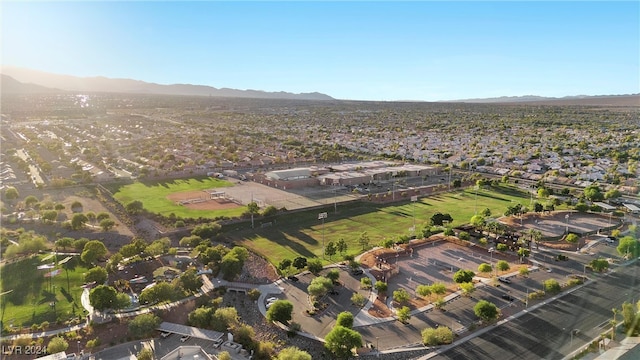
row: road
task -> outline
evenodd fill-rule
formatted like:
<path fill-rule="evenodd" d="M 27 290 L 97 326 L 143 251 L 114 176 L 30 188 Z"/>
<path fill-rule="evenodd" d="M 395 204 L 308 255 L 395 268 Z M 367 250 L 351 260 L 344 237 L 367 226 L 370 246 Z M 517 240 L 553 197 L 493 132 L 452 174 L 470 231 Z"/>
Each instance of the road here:
<path fill-rule="evenodd" d="M 640 300 L 640 290 L 638 274 L 640 266 L 636 265 L 621 267 L 618 271 L 605 276 L 598 276 L 596 281 L 526 314 L 451 348 L 445 350 L 430 359 L 536 359 L 562 359 L 573 351 L 593 340 L 609 328 L 608 322 L 613 316 L 612 309 L 621 307 L 623 301 L 631 302 Z M 619 314 L 618 321 L 623 318 Z"/>

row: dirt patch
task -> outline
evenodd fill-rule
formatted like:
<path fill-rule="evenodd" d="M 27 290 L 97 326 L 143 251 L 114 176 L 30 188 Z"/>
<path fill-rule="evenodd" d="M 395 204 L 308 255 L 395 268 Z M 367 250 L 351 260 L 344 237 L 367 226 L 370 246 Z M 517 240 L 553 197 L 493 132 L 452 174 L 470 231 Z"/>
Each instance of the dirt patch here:
<path fill-rule="evenodd" d="M 376 299 L 376 300 L 368 311 L 368 313 L 372 316 L 379 318 L 384 318 L 392 316 L 393 314 L 384 302 L 377 298 Z"/>
<path fill-rule="evenodd" d="M 184 192 L 174 193 L 167 196 L 167 199 L 190 209 L 199 210 L 218 210 L 231 209 L 239 207 L 241 206 L 230 200 L 223 198 L 211 199 L 209 194 L 204 191 L 190 191 Z"/>

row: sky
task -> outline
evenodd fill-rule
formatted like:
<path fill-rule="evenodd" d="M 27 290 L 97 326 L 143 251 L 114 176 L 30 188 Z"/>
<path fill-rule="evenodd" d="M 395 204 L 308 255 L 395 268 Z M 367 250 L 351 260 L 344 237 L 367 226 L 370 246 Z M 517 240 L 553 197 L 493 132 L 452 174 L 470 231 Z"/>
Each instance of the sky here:
<path fill-rule="evenodd" d="M 1 1 L 1 63 L 59 74 L 133 79 L 164 84 L 185 83 L 242 89 L 294 92 L 321 92 L 338 99 L 389 101 L 400 100 L 430 101 L 529 95 L 557 97 L 579 95 L 640 94 L 640 2 L 551 1 L 445 2 L 428 1 L 392 2 L 383 1 L 225 2 L 221 1 L 175 2 L 160 1 L 56 2 Z"/>

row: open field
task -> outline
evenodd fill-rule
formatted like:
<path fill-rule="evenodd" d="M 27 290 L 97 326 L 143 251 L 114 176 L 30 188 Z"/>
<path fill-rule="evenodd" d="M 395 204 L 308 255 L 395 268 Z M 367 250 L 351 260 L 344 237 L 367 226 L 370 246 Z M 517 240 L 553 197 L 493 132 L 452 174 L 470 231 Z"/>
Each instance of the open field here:
<path fill-rule="evenodd" d="M 298 256 L 311 257 L 322 257 L 323 237 L 326 244 L 331 241 L 336 242 L 342 238 L 348 243 L 348 254 L 356 255 L 362 252 L 362 247 L 358 242 L 359 235 L 366 230 L 369 240 L 369 246 L 375 246 L 386 238 L 395 238 L 400 235 L 410 235 L 415 216 L 416 229 L 420 230 L 429 223 L 431 217 L 435 212 L 448 213 L 453 217 L 453 226 L 467 223 L 475 213 L 488 207 L 494 215 L 501 215 L 508 206 L 517 203 L 528 205 L 530 200 L 528 194 L 508 185 L 490 189 L 478 189 L 470 189 L 423 198 L 414 204 L 409 201 L 390 205 L 381 205 L 365 202 L 352 203 L 338 207 L 338 212 L 334 213 L 332 205 L 327 208 L 281 215 L 265 227 L 257 220 L 255 224 L 255 230 L 243 223 L 244 229 L 233 226 L 239 230 L 229 235 L 233 240 L 265 256 L 272 263 L 276 265 L 283 259 L 292 259 Z M 318 217 L 320 212 L 328 212 L 324 227 Z M 338 254 L 331 259 L 326 259 L 327 264 L 342 257 Z"/>
<path fill-rule="evenodd" d="M 83 276 L 87 269 L 77 264 L 78 260 L 77 255 L 67 262 L 69 269 L 67 273 L 64 269 L 50 280 L 43 275 L 55 269 L 41 270 L 37 270 L 36 267 L 47 263 L 54 262 L 54 258 L 41 261 L 47 255 L 40 255 L 2 266 L 1 270 L 0 293 L 8 292 L 2 296 L 2 312 L 0 316 L 3 323 L 16 326 L 27 326 L 33 324 L 39 324 L 45 321 L 53 324 L 58 319 L 67 320 L 74 316 L 83 315 L 84 311 L 80 302 L 80 296 L 82 292 Z M 66 255 L 58 255 L 59 261 L 67 257 Z M 61 269 L 63 265 L 57 265 L 56 269 Z M 55 308 L 51 305 L 55 300 Z"/>
<path fill-rule="evenodd" d="M 238 216 L 246 210 L 244 206 L 235 206 L 221 203 L 214 200 L 209 200 L 208 195 L 204 190 L 233 186 L 232 182 L 210 177 L 200 177 L 188 179 L 180 179 L 157 182 L 138 182 L 120 187 L 116 189 L 111 189 L 116 199 L 125 205 L 131 201 L 138 200 L 142 202 L 145 209 L 150 212 L 165 215 L 174 214 L 179 217 L 190 218 L 213 218 L 221 216 L 227 216 L 231 217 Z M 205 197 L 206 202 L 199 203 L 207 205 L 203 209 L 202 205 L 194 204 L 188 204 L 193 206 L 180 205 L 177 201 L 188 199 Z"/>

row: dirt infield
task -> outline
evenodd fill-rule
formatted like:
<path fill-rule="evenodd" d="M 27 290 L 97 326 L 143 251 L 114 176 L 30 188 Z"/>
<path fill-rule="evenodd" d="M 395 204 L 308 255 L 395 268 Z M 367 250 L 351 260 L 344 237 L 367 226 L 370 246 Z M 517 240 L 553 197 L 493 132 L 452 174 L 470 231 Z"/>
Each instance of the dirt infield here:
<path fill-rule="evenodd" d="M 174 193 L 167 196 L 167 199 L 177 203 L 182 203 L 182 205 L 190 209 L 199 210 L 215 210 L 232 209 L 241 206 L 229 200 L 222 198 L 214 199 L 210 199 L 208 193 L 204 191 L 191 191 L 185 192 Z"/>

